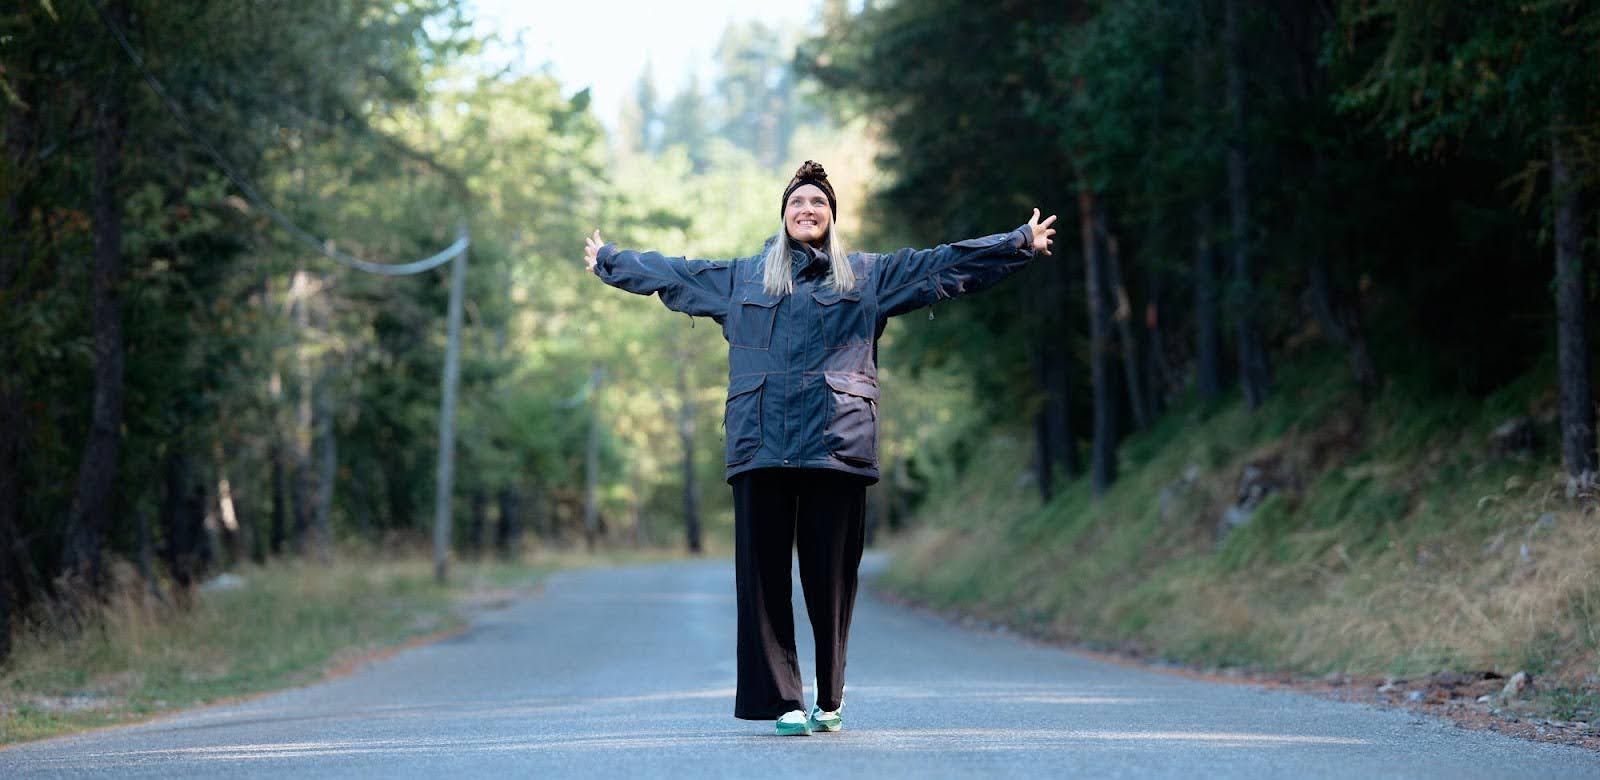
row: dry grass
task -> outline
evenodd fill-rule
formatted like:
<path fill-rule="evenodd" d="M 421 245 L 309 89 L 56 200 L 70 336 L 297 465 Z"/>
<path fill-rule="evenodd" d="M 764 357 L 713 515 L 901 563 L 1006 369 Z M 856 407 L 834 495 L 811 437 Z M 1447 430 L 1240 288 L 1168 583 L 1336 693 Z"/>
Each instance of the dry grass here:
<path fill-rule="evenodd" d="M 1092 501 L 1081 478 L 1043 507 L 1031 482 L 1014 479 L 1027 470 L 1027 447 L 991 443 L 960 482 L 933 496 L 925 524 L 905 540 L 885 584 L 915 601 L 984 615 L 1029 632 L 1199 664 L 1315 674 L 1416 675 L 1443 669 L 1534 673 L 1544 686 L 1600 694 L 1600 577 L 1600 523 L 1594 503 L 1568 500 L 1549 451 L 1522 459 L 1492 456 L 1485 446 L 1485 432 L 1538 399 L 1422 404 L 1395 392 L 1357 413 L 1338 383 L 1314 374 L 1285 384 L 1276 401 L 1252 415 L 1236 403 L 1204 416 L 1182 410 L 1124 446 L 1120 480 L 1104 498 Z M 1281 470 L 1283 483 L 1243 527 L 1221 536 L 1217 527 L 1248 463 Z"/>
<path fill-rule="evenodd" d="M 350 553 L 329 564 L 293 561 L 235 570 L 240 586 L 198 591 L 183 609 L 157 600 L 125 563 L 113 566 L 115 584 L 108 599 L 78 617 L 41 612 L 19 633 L 12 655 L 0 670 L 0 744 L 144 718 L 159 712 L 306 683 L 378 651 L 460 625 L 464 610 L 494 605 L 530 591 L 543 573 L 555 568 L 588 565 L 605 559 L 574 554 L 539 554 L 519 563 L 457 563 L 450 586 L 435 585 L 430 561 L 420 556 L 386 558 Z"/>
<path fill-rule="evenodd" d="M 1409 674 L 1444 668 L 1503 671 L 1532 668 L 1544 677 L 1569 685 L 1583 685 L 1596 672 L 1596 647 L 1600 645 L 1593 618 L 1600 610 L 1600 584 L 1593 574 L 1600 570 L 1600 527 L 1591 508 L 1539 513 L 1550 520 L 1531 533 L 1525 531 L 1508 543 L 1483 545 L 1476 540 L 1442 544 L 1425 557 L 1392 550 L 1329 582 L 1328 596 L 1295 614 L 1274 614 L 1271 620 L 1293 634 L 1284 647 L 1284 661 L 1291 666 L 1329 666 L 1347 658 L 1344 665 Z"/>

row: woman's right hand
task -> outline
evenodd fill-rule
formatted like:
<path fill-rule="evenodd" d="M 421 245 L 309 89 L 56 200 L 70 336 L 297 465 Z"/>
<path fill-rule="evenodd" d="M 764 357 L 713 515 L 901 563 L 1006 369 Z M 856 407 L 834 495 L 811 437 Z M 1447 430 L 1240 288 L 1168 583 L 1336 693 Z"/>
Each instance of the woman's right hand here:
<path fill-rule="evenodd" d="M 1050 227 L 1057 218 L 1054 214 L 1040 222 L 1040 209 L 1034 207 L 1032 216 L 1027 224 L 1031 232 L 1031 246 L 1034 251 L 1041 252 L 1046 255 L 1051 255 L 1050 247 L 1053 242 L 1050 236 L 1054 235 L 1056 231 Z"/>
<path fill-rule="evenodd" d="M 587 270 L 598 275 L 597 266 L 597 257 L 599 249 L 604 246 L 605 242 L 602 238 L 599 230 L 595 229 L 593 233 L 586 240 L 585 259 Z"/>

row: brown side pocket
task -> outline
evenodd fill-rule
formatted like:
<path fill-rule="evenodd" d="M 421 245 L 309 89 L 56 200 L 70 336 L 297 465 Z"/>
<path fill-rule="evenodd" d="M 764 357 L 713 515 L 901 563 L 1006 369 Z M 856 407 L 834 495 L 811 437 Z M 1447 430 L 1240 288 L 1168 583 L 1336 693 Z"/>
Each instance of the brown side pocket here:
<path fill-rule="evenodd" d="M 826 447 L 838 459 L 858 465 L 870 465 L 876 461 L 876 422 L 879 388 L 871 378 L 864 375 L 839 372 L 825 372 L 825 379 L 831 391 L 833 406 L 833 415 L 824 435 Z"/>

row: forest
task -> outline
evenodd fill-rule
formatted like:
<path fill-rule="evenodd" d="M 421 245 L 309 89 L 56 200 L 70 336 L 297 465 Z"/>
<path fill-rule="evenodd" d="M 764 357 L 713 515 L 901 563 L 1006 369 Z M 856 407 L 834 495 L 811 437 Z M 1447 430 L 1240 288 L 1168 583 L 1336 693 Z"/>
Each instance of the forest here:
<path fill-rule="evenodd" d="M 582 237 L 597 226 L 618 244 L 701 258 L 750 256 L 773 231 L 772 207 L 796 163 L 816 158 L 836 174 L 844 235 L 856 249 L 925 246 L 1013 229 L 1036 206 L 1061 216 L 1058 250 L 993 290 L 896 321 L 882 339 L 884 476 L 869 504 L 877 532 L 920 536 L 891 580 L 933 602 L 997 566 L 981 540 L 1007 536 L 1005 556 L 1033 544 L 1048 558 L 1017 569 L 1065 583 L 1062 593 L 1019 581 L 968 591 L 1012 620 L 1053 622 L 1060 633 L 1208 657 L 1261 657 L 1219 635 L 1172 634 L 1159 623 L 1185 603 L 1163 590 L 1115 615 L 1074 611 L 1073 600 L 1118 577 L 1092 561 L 1116 538 L 1133 570 L 1220 556 L 1229 579 L 1263 566 L 1396 553 L 1412 561 L 1443 538 L 1485 539 L 1526 516 L 1484 514 L 1478 482 L 1554 484 L 1537 506 L 1591 517 L 1597 459 L 1591 374 L 1600 141 L 1600 7 L 1575 0 L 1386 0 L 824 1 L 809 28 L 730 25 L 714 55 L 714 80 L 671 89 L 642 74 L 614 129 L 549 73 L 485 69 L 466 2 L 322 0 L 289 4 L 26 0 L 0 13 L 0 654 L 17 630 L 119 588 L 154 588 L 178 600 L 217 572 L 287 560 L 337 560 L 345 549 L 416 554 L 433 540 L 453 265 L 404 276 L 364 273 L 332 258 L 408 263 L 467 237 L 446 542 L 455 558 L 514 557 L 540 547 L 723 549 L 732 518 L 718 457 L 727 354 L 716 328 L 602 287 L 582 272 Z M 1129 502 L 1181 483 L 1210 487 L 1162 504 L 1160 525 L 1133 521 Z M 1504 655 L 1449 646 L 1418 663 L 1493 663 Z M 1600 641 L 1567 610 L 1553 618 L 1590 659 Z M 1382 662 L 1313 654 L 1284 661 L 1319 668 Z M 1332 579 L 1296 580 L 1297 610 Z M 1508 456 L 1475 469 L 1492 430 Z M 1565 596 L 1583 614 L 1600 603 L 1591 587 Z"/>

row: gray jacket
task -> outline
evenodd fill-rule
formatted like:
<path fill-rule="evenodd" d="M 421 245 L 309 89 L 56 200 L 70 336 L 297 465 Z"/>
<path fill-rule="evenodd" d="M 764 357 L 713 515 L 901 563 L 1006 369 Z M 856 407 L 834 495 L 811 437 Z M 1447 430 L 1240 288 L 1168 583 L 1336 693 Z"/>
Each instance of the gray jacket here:
<path fill-rule="evenodd" d="M 850 254 L 857 286 L 842 294 L 831 288 L 828 257 L 812 248 L 791 242 L 795 292 L 773 297 L 762 288 L 761 255 L 727 261 L 689 260 L 604 246 L 597 255 L 597 274 L 608 284 L 637 294 L 657 294 L 668 309 L 718 321 L 729 344 L 729 386 L 725 414 L 727 479 L 756 468 L 816 468 L 847 472 L 875 482 L 879 475 L 877 457 L 877 344 L 888 318 L 989 286 L 1024 266 L 1033 255 L 1030 229 L 1025 225 L 1013 231 L 921 250 L 904 249 L 888 254 Z"/>

